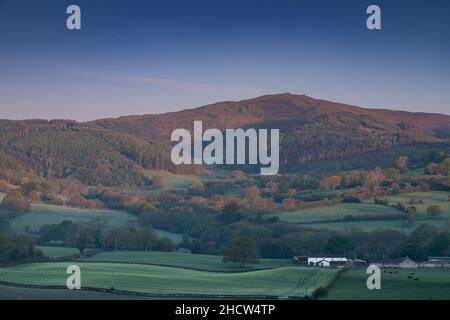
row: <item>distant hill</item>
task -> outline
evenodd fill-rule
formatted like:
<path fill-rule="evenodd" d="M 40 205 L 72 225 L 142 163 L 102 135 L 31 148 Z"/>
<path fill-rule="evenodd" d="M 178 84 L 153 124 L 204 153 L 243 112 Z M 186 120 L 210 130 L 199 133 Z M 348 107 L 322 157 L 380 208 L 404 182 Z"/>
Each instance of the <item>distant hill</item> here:
<path fill-rule="evenodd" d="M 26 120 L 22 121 L 0 120 L 0 149 L 2 162 L 0 169 L 7 167 L 22 170 L 28 170 L 34 174 L 47 178 L 75 178 L 86 184 L 120 185 L 124 183 L 132 185 L 144 185 L 149 183 L 143 169 L 158 169 L 176 173 L 199 174 L 204 172 L 202 168 L 191 166 L 175 166 L 170 160 L 170 134 L 176 128 L 192 129 L 194 120 L 202 120 L 205 128 L 281 128 L 280 162 L 283 170 L 297 170 L 301 168 L 309 170 L 332 169 L 338 170 L 373 166 L 383 164 L 391 164 L 394 158 L 404 154 L 415 156 L 428 148 L 443 147 L 450 149 L 450 116 L 439 114 L 415 113 L 378 109 L 369 109 L 312 98 L 304 95 L 276 94 L 235 102 L 226 101 L 194 109 L 154 115 L 128 116 L 112 119 L 104 119 L 83 123 L 67 120 Z"/>
<path fill-rule="evenodd" d="M 272 128 L 280 128 L 282 133 L 281 148 L 281 163 L 286 167 L 294 167 L 318 160 L 326 160 L 372 152 L 382 149 L 389 149 L 417 143 L 436 143 L 449 140 L 450 134 L 450 116 L 441 114 L 417 113 L 379 109 L 368 109 L 314 98 L 303 95 L 283 94 L 275 94 L 237 102 L 226 101 L 194 109 L 154 115 L 128 116 L 112 119 L 103 119 L 87 123 L 92 126 L 130 134 L 141 138 L 169 142 L 172 130 L 176 128 L 192 129 L 193 120 L 202 120 L 205 128 L 217 128 L 221 129 L 243 127 Z"/>
<path fill-rule="evenodd" d="M 0 149 L 4 154 L 3 159 L 15 159 L 3 165 L 15 170 L 18 165 L 29 170 L 35 174 L 47 178 L 75 178 L 87 185 L 120 185 L 124 183 L 132 185 L 144 185 L 149 183 L 142 169 L 158 169 L 181 173 L 193 173 L 194 167 L 176 166 L 170 161 L 170 146 L 159 142 L 150 142 L 128 134 L 90 127 L 71 121 L 56 120 L 56 121 L 30 120 L 28 121 L 15 121 L 3 122 L 0 128 Z"/>

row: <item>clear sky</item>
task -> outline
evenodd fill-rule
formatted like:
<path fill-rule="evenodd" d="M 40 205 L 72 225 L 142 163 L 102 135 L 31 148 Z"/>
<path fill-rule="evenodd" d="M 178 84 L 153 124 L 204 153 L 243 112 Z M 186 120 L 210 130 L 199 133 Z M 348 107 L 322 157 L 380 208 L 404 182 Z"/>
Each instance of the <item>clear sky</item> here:
<path fill-rule="evenodd" d="M 450 114 L 450 1 L 354 0 L 271 0 L 186 0 L 130 1 L 96 0 L 0 0 L 0 118 L 20 119 L 29 118 L 64 118 L 87 120 L 133 114 L 158 113 L 194 107 L 223 100 L 239 100 L 264 94 L 289 92 L 363 106 Z M 66 27 L 66 7 L 71 4 L 80 5 L 82 13 L 82 31 L 69 31 Z M 382 30 L 370 31 L 366 28 L 366 9 L 371 3 L 381 6 Z"/>

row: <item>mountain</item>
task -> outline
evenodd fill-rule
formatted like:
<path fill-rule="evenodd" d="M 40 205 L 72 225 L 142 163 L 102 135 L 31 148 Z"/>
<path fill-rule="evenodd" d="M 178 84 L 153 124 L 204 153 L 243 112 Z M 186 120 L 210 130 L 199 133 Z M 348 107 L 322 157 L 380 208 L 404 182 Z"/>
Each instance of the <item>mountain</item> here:
<path fill-rule="evenodd" d="M 417 143 L 435 143 L 448 141 L 450 130 L 450 116 L 441 114 L 417 113 L 379 109 L 370 109 L 313 98 L 304 95 L 284 94 L 275 94 L 237 102 L 226 101 L 194 109 L 154 115 L 128 116 L 112 119 L 103 119 L 91 122 L 87 125 L 130 134 L 141 138 L 169 142 L 171 133 L 176 128 L 185 128 L 192 130 L 193 120 L 203 120 L 203 128 L 217 128 L 221 129 L 242 127 L 271 128 L 280 128 L 282 133 L 280 149 L 281 163 L 287 168 L 292 168 L 319 160 L 326 160 L 373 152 L 382 149 L 389 149 Z"/>
<path fill-rule="evenodd" d="M 178 127 L 192 130 L 194 120 L 203 120 L 203 128 L 277 128 L 281 129 L 280 160 L 282 170 L 312 170 L 319 171 L 324 168 L 335 170 L 346 170 L 356 168 L 368 168 L 380 165 L 391 166 L 400 155 L 422 157 L 423 153 L 443 148 L 450 151 L 450 115 L 417 113 L 379 109 L 369 109 L 312 98 L 304 95 L 276 94 L 235 102 L 226 101 L 193 109 L 154 115 L 128 116 L 112 119 L 104 119 L 83 123 L 67 120 L 26 120 L 22 121 L 0 120 L 0 172 L 5 169 L 26 170 L 33 174 L 48 178 L 75 178 L 88 185 L 144 185 L 149 183 L 144 169 L 157 169 L 186 174 L 203 174 L 203 170 L 197 166 L 175 166 L 170 159 L 171 144 L 170 139 L 171 132 Z"/>

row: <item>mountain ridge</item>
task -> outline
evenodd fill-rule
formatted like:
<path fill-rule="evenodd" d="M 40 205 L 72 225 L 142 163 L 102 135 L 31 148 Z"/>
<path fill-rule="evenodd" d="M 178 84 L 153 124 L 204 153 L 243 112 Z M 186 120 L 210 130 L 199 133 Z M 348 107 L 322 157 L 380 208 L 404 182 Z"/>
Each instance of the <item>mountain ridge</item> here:
<path fill-rule="evenodd" d="M 203 120 L 203 128 L 217 128 L 222 130 L 228 128 L 280 128 L 280 163 L 282 171 L 296 171 L 299 167 L 316 162 L 357 157 L 367 159 L 368 154 L 385 150 L 397 155 L 396 150 L 409 150 L 414 155 L 414 148 L 400 148 L 406 146 L 420 145 L 419 149 L 441 143 L 450 143 L 450 115 L 410 112 L 385 109 L 369 109 L 351 105 L 313 98 L 305 95 L 273 94 L 235 102 L 231 101 L 220 102 L 196 108 L 160 114 L 134 115 L 84 122 L 57 119 L 51 120 L 0 120 L 0 150 L 9 154 L 23 166 L 44 177 L 74 177 L 89 184 L 117 185 L 121 183 L 144 185 L 149 181 L 140 173 L 144 169 L 159 169 L 188 174 L 202 172 L 197 168 L 177 167 L 170 162 L 171 132 L 178 127 L 192 130 L 194 120 Z M 87 164 L 82 158 L 90 159 Z"/>
<path fill-rule="evenodd" d="M 359 115 L 383 116 L 388 123 L 402 122 L 419 127 L 421 129 L 431 130 L 440 129 L 441 126 L 450 131 L 450 115 L 434 113 L 414 112 L 385 109 L 372 109 L 320 99 L 316 99 L 309 96 L 290 94 L 281 94 L 264 95 L 255 98 L 238 101 L 223 101 L 195 108 L 172 112 L 156 114 L 133 115 L 102 119 L 86 122 L 86 124 L 105 128 L 122 130 L 145 139 L 170 139 L 169 130 L 161 127 L 162 121 L 167 123 L 166 128 L 175 128 L 172 124 L 173 118 L 177 118 L 177 123 L 190 123 L 194 120 L 203 120 L 207 126 L 224 129 L 223 125 L 207 118 L 214 114 L 221 114 L 223 122 L 233 128 L 270 120 L 277 120 L 288 119 L 301 116 L 300 112 L 307 111 L 312 108 L 316 111 L 329 112 L 340 112 L 347 111 Z M 145 129 L 141 126 L 155 125 L 163 133 Z M 265 115 L 260 113 L 261 109 L 266 111 L 270 111 Z M 130 122 L 130 127 L 126 127 L 126 122 Z M 150 121 L 143 125 L 142 121 Z M 421 117 L 421 122 L 416 118 Z M 272 107 L 277 105 L 277 109 Z M 256 103 L 257 108 L 253 107 Z M 117 125 L 119 123 L 124 126 Z"/>

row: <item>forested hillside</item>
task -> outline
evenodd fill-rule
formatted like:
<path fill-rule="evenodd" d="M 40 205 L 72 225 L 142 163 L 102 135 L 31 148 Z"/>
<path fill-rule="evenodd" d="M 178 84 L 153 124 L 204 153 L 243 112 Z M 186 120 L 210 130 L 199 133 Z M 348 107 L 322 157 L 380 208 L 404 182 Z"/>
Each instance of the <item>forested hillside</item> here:
<path fill-rule="evenodd" d="M 203 120 L 203 128 L 217 128 L 221 129 L 241 127 L 264 128 L 281 128 L 281 142 L 280 153 L 282 169 L 297 169 L 312 161 L 333 159 L 372 152 L 425 142 L 421 147 L 432 147 L 433 143 L 448 141 L 447 134 L 450 130 L 450 116 L 439 114 L 416 113 L 377 109 L 369 109 L 312 98 L 304 95 L 279 94 L 265 96 L 237 102 L 221 102 L 198 108 L 163 114 L 121 117 L 116 119 L 106 119 L 90 122 L 89 125 L 127 133 L 143 138 L 169 142 L 172 130 L 176 128 L 185 128 L 192 130 L 194 120 Z M 410 156 L 416 152 L 412 147 Z"/>
<path fill-rule="evenodd" d="M 129 116 L 83 123 L 67 120 L 30 120 L 22 121 L 0 120 L 0 146 L 4 160 L 2 166 L 13 170 L 26 171 L 44 178 L 74 178 L 87 185 L 143 185 L 150 184 L 142 169 L 159 169 L 176 173 L 199 174 L 204 172 L 202 168 L 191 166 L 176 166 L 170 161 L 171 131 L 177 128 L 191 129 L 195 120 L 203 120 L 203 128 L 277 128 L 281 129 L 280 162 L 281 172 L 330 168 L 329 161 L 336 170 L 369 169 L 378 166 L 391 166 L 401 154 L 413 160 L 415 155 L 436 151 L 450 151 L 450 141 L 446 134 L 450 129 L 450 115 L 415 113 L 377 109 L 368 109 L 316 99 L 302 95 L 282 94 L 264 96 L 238 102 L 222 102 L 194 109 L 155 115 Z"/>
<path fill-rule="evenodd" d="M 147 185 L 149 181 L 142 172 L 142 169 L 159 169 L 182 173 L 191 173 L 192 168 L 174 166 L 170 160 L 170 145 L 154 142 L 148 142 L 133 136 L 101 129 L 90 128 L 78 123 L 66 121 L 47 122 L 43 121 L 25 121 L 23 122 L 12 122 L 0 129 L 0 145 L 6 162 L 3 166 L 10 169 L 16 169 L 19 164 L 22 168 L 42 177 L 50 179 L 74 178 L 87 185 L 120 185 L 125 183 L 131 185 Z"/>

